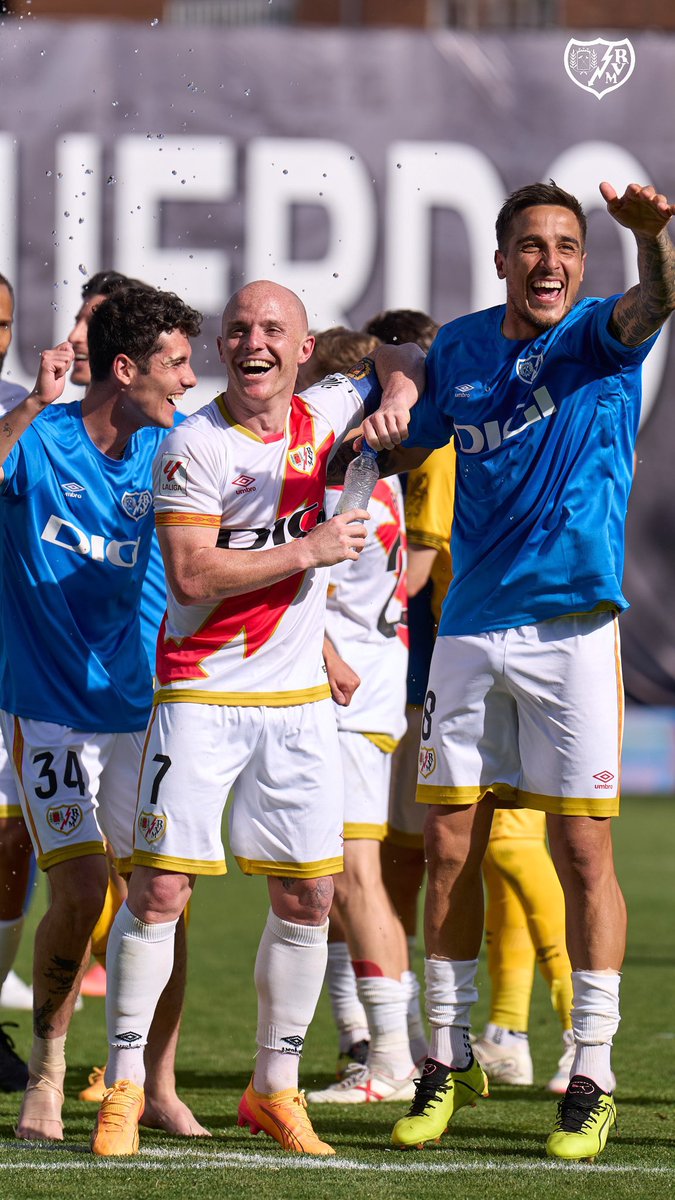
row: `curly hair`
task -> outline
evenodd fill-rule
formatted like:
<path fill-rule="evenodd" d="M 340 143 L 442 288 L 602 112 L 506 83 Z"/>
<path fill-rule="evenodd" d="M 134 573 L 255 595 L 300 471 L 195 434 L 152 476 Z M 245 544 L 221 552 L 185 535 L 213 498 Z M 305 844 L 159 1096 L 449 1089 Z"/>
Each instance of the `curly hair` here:
<path fill-rule="evenodd" d="M 376 336 L 385 344 L 417 343 L 424 351 L 428 350 L 438 331 L 439 325 L 427 314 L 418 310 L 392 309 L 380 313 L 371 319 L 364 327 L 365 332 Z"/>
<path fill-rule="evenodd" d="M 562 189 L 551 179 L 548 184 L 536 183 L 523 186 L 512 193 L 504 202 L 499 212 L 496 223 L 497 246 L 501 252 L 505 251 L 511 223 L 517 214 L 526 208 L 543 205 L 549 205 L 567 208 L 576 216 L 580 227 L 582 247 L 585 243 L 587 231 L 587 220 L 583 209 L 576 197 Z"/>
<path fill-rule="evenodd" d="M 126 354 L 143 373 L 147 373 L 150 358 L 159 347 L 160 335 L 177 329 L 189 338 L 196 337 L 200 331 L 202 315 L 187 305 L 175 294 L 141 285 L 117 289 L 94 309 L 88 328 L 88 346 L 92 381 L 106 380 L 117 354 Z"/>

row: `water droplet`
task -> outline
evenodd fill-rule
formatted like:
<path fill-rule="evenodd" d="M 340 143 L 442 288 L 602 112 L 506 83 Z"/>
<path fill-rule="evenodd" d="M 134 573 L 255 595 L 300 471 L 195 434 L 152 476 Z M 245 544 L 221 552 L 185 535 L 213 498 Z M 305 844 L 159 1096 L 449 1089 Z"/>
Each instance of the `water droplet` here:
<path fill-rule="evenodd" d="M 51 177 L 52 176 L 52 172 L 51 170 L 47 170 L 45 173 L 47 177 Z"/>
<path fill-rule="evenodd" d="M 175 176 L 177 175 L 177 171 L 176 170 L 172 170 L 172 175 Z"/>
<path fill-rule="evenodd" d="M 396 165 L 397 169 L 401 169 L 402 164 L 401 163 L 397 163 Z"/>
<path fill-rule="evenodd" d="M 281 172 L 285 175 L 288 175 L 288 171 L 287 169 L 283 169 L 283 172 Z"/>
<path fill-rule="evenodd" d="M 85 276 L 89 273 L 86 267 L 83 263 L 79 263 L 78 269 L 81 274 Z"/>
<path fill-rule="evenodd" d="M 160 18 L 156 17 L 150 21 L 150 25 L 151 27 L 155 27 L 159 25 L 159 19 Z"/>
<path fill-rule="evenodd" d="M 82 217 L 78 219 L 78 224 L 83 224 L 85 220 L 83 217 Z"/>
<path fill-rule="evenodd" d="M 355 155 L 350 155 L 349 158 L 350 161 L 355 161 Z"/>
<path fill-rule="evenodd" d="M 114 100 L 111 102 L 113 107 L 117 107 L 119 106 L 119 102 L 118 100 Z"/>
<path fill-rule="evenodd" d="M 41 50 L 40 52 L 40 56 L 44 57 L 46 55 L 46 51 L 45 50 Z"/>
<path fill-rule="evenodd" d="M 85 175 L 93 175 L 93 170 L 88 168 L 85 171 Z"/>
<path fill-rule="evenodd" d="M 117 181 L 115 176 L 114 175 L 110 175 L 107 179 L 107 185 L 111 185 L 116 184 Z"/>
<path fill-rule="evenodd" d="M 63 173 L 61 172 L 57 172 L 57 178 L 62 179 L 63 177 Z"/>
<path fill-rule="evenodd" d="M 244 95 L 248 97 L 249 96 L 251 95 L 251 90 L 250 88 L 246 88 L 244 92 Z"/>
<path fill-rule="evenodd" d="M 68 218 L 69 216 L 70 218 L 70 212 L 68 211 L 64 211 L 64 216 Z"/>
<path fill-rule="evenodd" d="M 339 278 L 339 273 L 337 272 L 333 272 L 333 278 Z"/>

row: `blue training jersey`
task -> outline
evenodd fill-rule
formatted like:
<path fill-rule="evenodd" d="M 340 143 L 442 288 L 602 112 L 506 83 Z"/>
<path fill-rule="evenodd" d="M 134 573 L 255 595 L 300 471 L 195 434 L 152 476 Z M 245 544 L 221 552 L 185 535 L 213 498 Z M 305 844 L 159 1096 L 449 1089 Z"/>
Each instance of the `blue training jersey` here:
<path fill-rule="evenodd" d="M 152 676 L 142 641 L 140 618 L 141 590 L 153 539 L 152 462 L 167 429 L 143 428 L 131 436 L 120 461 L 101 453 L 86 434 L 79 401 L 47 408 L 24 433 L 4 464 L 5 480 L 0 491 L 0 565 L 3 581 L 1 604 L 2 635 L 9 652 L 0 670 L 0 707 L 21 716 L 67 725 L 88 732 L 123 732 L 145 729 L 152 699 Z"/>
<path fill-rule="evenodd" d="M 427 359 L 427 388 L 411 415 L 408 446 L 439 447 L 454 433 L 458 458 L 452 548 L 454 575 L 442 611 L 439 635 L 469 634 L 529 624 L 573 612 L 591 611 L 603 602 L 622 610 L 628 606 L 621 589 L 624 554 L 624 529 L 641 403 L 641 365 L 657 335 L 637 347 L 626 347 L 611 334 L 608 324 L 618 296 L 605 300 L 581 300 L 560 323 L 531 340 L 510 340 L 501 333 L 504 305 L 463 317 L 441 328 Z"/>

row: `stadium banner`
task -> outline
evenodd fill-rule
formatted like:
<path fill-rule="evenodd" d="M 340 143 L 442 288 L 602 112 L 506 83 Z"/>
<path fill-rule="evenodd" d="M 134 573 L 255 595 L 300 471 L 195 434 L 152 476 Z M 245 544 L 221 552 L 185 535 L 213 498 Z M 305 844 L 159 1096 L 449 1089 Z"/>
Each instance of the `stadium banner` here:
<path fill-rule="evenodd" d="M 17 285 L 16 331 L 3 377 L 27 383 L 37 363 L 36 351 L 68 334 L 86 276 L 109 266 L 178 292 L 207 317 L 193 359 L 200 381 L 195 402 L 205 402 L 223 383 L 216 342 L 223 301 L 243 280 L 269 276 L 295 289 L 305 300 L 314 329 L 337 323 L 358 327 L 383 307 L 425 308 L 440 322 L 504 298 L 493 264 L 495 215 L 505 194 L 528 181 L 551 178 L 578 195 L 589 212 L 589 254 L 585 294 L 622 292 L 637 279 L 633 237 L 609 219 L 597 185 L 606 178 L 621 191 L 629 181 L 652 182 L 672 197 L 675 193 L 672 117 L 675 106 L 675 38 L 662 34 L 569 39 L 569 30 L 492 35 L 395 31 L 314 31 L 291 28 L 210 29 L 201 27 L 6 20 L 0 23 L 0 65 L 3 101 L 0 117 L 0 269 Z M 628 694 L 643 703 L 675 704 L 675 519 L 671 462 L 675 440 L 675 367 L 670 329 L 660 339 L 645 372 L 645 410 L 630 527 L 626 588 L 634 607 L 622 622 Z"/>

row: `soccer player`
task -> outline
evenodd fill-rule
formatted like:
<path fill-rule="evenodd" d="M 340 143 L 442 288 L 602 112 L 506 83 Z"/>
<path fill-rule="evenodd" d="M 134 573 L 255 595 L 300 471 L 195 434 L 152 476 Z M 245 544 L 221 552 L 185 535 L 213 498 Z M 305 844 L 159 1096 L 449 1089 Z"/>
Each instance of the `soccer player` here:
<path fill-rule="evenodd" d="M 417 390 L 398 368 L 421 371 L 419 351 L 381 347 L 346 378 L 332 378 L 299 397 L 293 395 L 298 367 L 310 357 L 313 345 L 303 304 L 293 292 L 265 280 L 237 291 L 225 307 L 219 350 L 229 378 L 225 392 L 173 432 L 155 465 L 155 506 L 168 583 L 168 611 L 158 645 L 158 688 L 143 759 L 136 824 L 136 846 L 128 899 L 116 917 L 108 948 L 109 1091 L 100 1111 L 91 1146 L 95 1154 L 134 1154 L 138 1147 L 138 1119 L 143 1107 L 144 1048 L 155 1005 L 172 967 L 174 929 L 198 874 L 224 874 L 221 815 L 231 788 L 230 830 L 232 851 L 245 872 L 267 876 L 271 908 L 257 955 L 258 1028 L 255 1073 L 239 1105 L 239 1122 L 257 1133 L 261 1128 L 288 1150 L 322 1155 L 334 1152 L 315 1135 L 298 1088 L 298 1061 L 325 973 L 327 922 L 333 891 L 331 876 L 342 867 L 342 781 L 334 713 L 322 659 L 328 567 L 359 555 L 366 536 L 362 509 L 321 521 L 328 463 L 346 433 L 380 402 L 376 368 L 386 383 L 382 405 L 366 422 L 366 434 L 389 447 L 401 440 Z"/>
<path fill-rule="evenodd" d="M 340 1038 L 339 1081 L 324 1089 L 308 1093 L 308 1102 L 353 1104 L 412 1098 L 414 1069 L 407 1029 L 407 950 L 404 933 L 382 881 L 380 847 L 387 825 L 391 756 L 405 728 L 405 680 L 407 660 L 405 529 L 401 485 L 396 478 L 378 480 L 368 506 L 372 521 L 370 535 L 358 560 L 339 563 L 330 572 L 324 654 L 335 705 L 344 780 L 344 872 L 335 876 L 335 893 L 330 915 L 327 983 Z M 346 372 L 360 356 L 371 353 L 380 343 L 375 337 L 337 327 L 318 334 L 313 355 L 303 370 L 303 384 L 320 381 L 327 373 Z M 333 516 L 343 489 L 330 487 L 326 494 L 326 515 Z"/>
<path fill-rule="evenodd" d="M 151 678 L 143 650 L 139 617 L 140 593 L 152 537 L 151 466 L 156 451 L 173 421 L 176 402 L 196 381 L 190 365 L 190 338 L 198 333 L 200 316 L 172 294 L 132 287 L 105 300 L 91 317 L 89 335 L 92 383 L 82 401 L 57 406 L 74 353 L 68 342 L 43 353 L 35 389 L 4 421 L 1 453 L 2 618 L 4 631 L 16 652 L 4 659 L 0 679 L 0 722 L 12 755 L 22 805 L 40 867 L 48 873 L 51 903 L 36 933 L 34 968 L 34 1035 L 27 1086 L 17 1127 L 17 1137 L 61 1140 L 65 1039 L 88 953 L 90 936 L 101 909 L 108 881 L 102 836 L 113 845 L 119 860 L 129 861 L 138 766 L 151 695 Z M 166 1108 L 185 1109 L 174 1095 L 161 1098 L 165 1113 L 151 1112 L 151 1119 L 165 1126 Z"/>
<path fill-rule="evenodd" d="M 0 991 L 8 979 L 18 949 L 24 922 L 24 908 L 29 886 L 31 851 L 30 839 L 22 816 L 11 767 L 4 742 L 0 736 Z M 27 1082 L 28 1074 L 26 1066 L 16 1053 L 12 1038 L 6 1031 L 7 1025 L 0 1025 L 0 1091 L 23 1091 Z M 0 373 L 12 339 L 14 315 L 14 292 L 11 283 L 4 275 L 0 275 Z M 3 417 L 27 395 L 27 389 L 0 379 L 0 413 Z"/>
<path fill-rule="evenodd" d="M 473 1058 L 468 1031 L 483 920 L 482 865 L 495 803 L 509 799 L 546 812 L 551 851 L 566 899 L 568 948 L 573 970 L 575 1061 L 547 1148 L 552 1157 L 571 1160 L 592 1158 L 603 1150 L 615 1117 L 609 1049 L 619 1022 L 619 979 L 625 944 L 626 911 L 613 866 L 610 818 L 618 813 L 622 704 L 617 615 L 627 604 L 621 590 L 624 527 L 640 408 L 640 368 L 659 329 L 675 306 L 675 250 L 666 229 L 675 207 L 653 188 L 630 184 L 621 197 L 608 182 L 600 186 L 610 215 L 635 234 L 640 281 L 623 296 L 576 301 L 585 266 L 586 219 L 577 199 L 551 183 L 525 186 L 508 197 L 497 218 L 496 270 L 506 284 L 506 304 L 453 321 L 442 329 L 429 354 L 426 393 L 412 414 L 410 445 L 441 446 L 454 431 L 458 460 L 453 551 L 454 577 L 445 600 L 423 712 L 418 798 L 432 805 L 426 823 L 429 881 L 425 913 L 427 1012 L 433 1029 L 430 1055 L 409 1114 L 395 1125 L 392 1139 L 397 1146 L 417 1146 L 441 1135 L 456 1111 L 487 1092 L 486 1076 Z"/>

